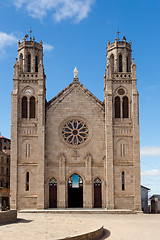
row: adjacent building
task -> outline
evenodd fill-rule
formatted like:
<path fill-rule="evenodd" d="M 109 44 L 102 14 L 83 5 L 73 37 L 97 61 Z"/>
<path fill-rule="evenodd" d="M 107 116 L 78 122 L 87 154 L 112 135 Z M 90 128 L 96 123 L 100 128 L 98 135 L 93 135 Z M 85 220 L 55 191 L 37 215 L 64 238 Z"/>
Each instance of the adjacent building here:
<path fill-rule="evenodd" d="M 12 98 L 11 137 L 12 142 L 11 165 L 11 209 L 37 209 L 52 208 L 56 207 L 61 208 L 76 207 L 91 208 L 122 209 L 130 209 L 136 211 L 141 211 L 140 164 L 139 119 L 139 96 L 137 88 L 136 66 L 132 55 L 131 42 L 127 42 L 125 37 L 121 40 L 116 38 L 112 44 L 108 40 L 107 51 L 107 63 L 104 78 L 104 101 L 102 102 L 95 96 L 79 81 L 77 68 L 75 68 L 73 81 L 56 96 L 47 102 L 46 99 L 46 76 L 44 72 L 43 57 L 43 44 L 36 42 L 34 37 L 29 40 L 25 39 L 18 43 L 18 60 L 15 61 L 14 70 Z M 56 85 L 56 79 L 53 80 Z M 62 81 L 65 74 L 63 74 Z"/>
<path fill-rule="evenodd" d="M 148 199 L 149 201 L 148 197 L 148 193 L 150 190 L 150 189 L 146 187 L 141 185 L 141 200 L 142 210 L 144 213 L 148 213 Z"/>
<path fill-rule="evenodd" d="M 156 194 L 153 195 L 149 198 L 151 202 L 151 213 L 160 213 L 160 195 Z"/>
<path fill-rule="evenodd" d="M 10 184 L 10 139 L 3 137 L 0 133 L 0 208 L 4 208 L 9 207 L 9 200 L 10 188 L 9 190 Z"/>

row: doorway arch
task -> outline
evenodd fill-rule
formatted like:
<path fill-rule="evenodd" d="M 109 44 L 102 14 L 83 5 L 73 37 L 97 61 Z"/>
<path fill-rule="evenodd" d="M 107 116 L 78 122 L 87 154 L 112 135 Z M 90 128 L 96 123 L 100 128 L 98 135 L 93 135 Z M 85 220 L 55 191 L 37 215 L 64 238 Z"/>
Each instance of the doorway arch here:
<path fill-rule="evenodd" d="M 49 208 L 57 208 L 57 180 L 54 178 L 52 178 L 49 183 Z"/>
<path fill-rule="evenodd" d="M 98 178 L 97 177 L 94 181 L 94 208 L 101 208 L 102 206 L 102 201 L 101 186 L 101 180 Z"/>
<path fill-rule="evenodd" d="M 81 176 L 78 175 L 78 174 L 74 174 L 70 176 L 68 180 L 68 207 L 71 208 L 83 208 L 83 181 L 81 177 Z"/>

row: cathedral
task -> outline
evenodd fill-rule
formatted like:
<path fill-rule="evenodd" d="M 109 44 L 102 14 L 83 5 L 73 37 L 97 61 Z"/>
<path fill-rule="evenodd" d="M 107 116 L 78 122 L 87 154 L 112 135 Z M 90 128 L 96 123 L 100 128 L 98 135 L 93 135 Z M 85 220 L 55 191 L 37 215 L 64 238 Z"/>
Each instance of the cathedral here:
<path fill-rule="evenodd" d="M 18 57 L 14 65 L 14 69 L 11 115 L 11 140 L 12 144 L 11 155 L 11 209 L 35 209 L 58 208 L 93 208 L 116 209 L 129 209 L 135 211 L 141 210 L 140 181 L 140 153 L 139 130 L 139 95 L 137 89 L 136 66 L 132 55 L 131 42 L 127 42 L 125 37 L 121 40 L 116 38 L 112 44 L 108 40 L 107 49 L 107 63 L 104 78 L 104 101 L 102 102 L 95 96 L 79 81 L 77 68 L 75 67 L 73 81 L 58 94 L 48 102 L 46 99 L 46 76 L 44 72 L 43 55 L 43 44 L 36 42 L 34 37 L 29 39 L 24 37 L 23 41 L 18 43 Z"/>

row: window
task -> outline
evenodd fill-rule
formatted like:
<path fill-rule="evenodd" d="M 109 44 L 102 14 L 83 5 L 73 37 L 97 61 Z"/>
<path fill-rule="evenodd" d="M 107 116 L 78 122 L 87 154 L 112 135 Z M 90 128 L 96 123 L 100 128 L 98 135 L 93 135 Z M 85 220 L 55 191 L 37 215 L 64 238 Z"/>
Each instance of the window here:
<path fill-rule="evenodd" d="M 119 97 L 115 97 L 115 118 L 120 118 L 120 98 Z"/>
<path fill-rule="evenodd" d="M 38 72 L 38 56 L 36 56 L 35 59 L 35 72 Z"/>
<path fill-rule="evenodd" d="M 27 97 L 24 96 L 22 99 L 22 118 L 27 118 L 28 112 L 28 106 L 27 101 Z"/>
<path fill-rule="evenodd" d="M 0 187 L 4 187 L 4 179 L 1 179 L 0 183 Z"/>
<path fill-rule="evenodd" d="M 5 158 L 1 157 L 1 161 L 3 164 L 4 159 Z"/>
<path fill-rule="evenodd" d="M 20 68 L 20 72 L 23 72 L 23 54 L 21 53 L 19 58 Z"/>
<path fill-rule="evenodd" d="M 128 118 L 129 116 L 128 102 L 128 97 L 124 96 L 123 99 L 122 105 L 123 111 L 123 118 Z"/>
<path fill-rule="evenodd" d="M 4 146 L 4 150 L 8 149 L 6 148 L 8 147 Z"/>
<path fill-rule="evenodd" d="M 29 172 L 26 172 L 26 191 L 29 191 Z"/>
<path fill-rule="evenodd" d="M 112 54 L 110 58 L 111 68 L 111 72 L 114 73 L 114 55 Z"/>
<path fill-rule="evenodd" d="M 9 158 L 7 158 L 7 163 L 9 163 Z"/>
<path fill-rule="evenodd" d="M 4 175 L 4 167 L 1 167 L 1 175 Z"/>
<path fill-rule="evenodd" d="M 32 55 L 28 54 L 27 59 L 27 72 L 31 72 L 31 56 Z"/>
<path fill-rule="evenodd" d="M 31 97 L 30 100 L 30 118 L 35 118 L 35 97 Z"/>
<path fill-rule="evenodd" d="M 126 71 L 127 70 L 128 73 L 129 71 L 129 61 L 128 56 L 126 60 L 127 67 Z"/>
<path fill-rule="evenodd" d="M 122 171 L 122 191 L 126 190 L 125 189 L 125 173 L 126 172 Z"/>
<path fill-rule="evenodd" d="M 9 175 L 9 171 L 7 167 L 6 169 L 6 175 L 8 176 Z"/>
<path fill-rule="evenodd" d="M 119 55 L 119 72 L 122 72 L 122 55 Z"/>

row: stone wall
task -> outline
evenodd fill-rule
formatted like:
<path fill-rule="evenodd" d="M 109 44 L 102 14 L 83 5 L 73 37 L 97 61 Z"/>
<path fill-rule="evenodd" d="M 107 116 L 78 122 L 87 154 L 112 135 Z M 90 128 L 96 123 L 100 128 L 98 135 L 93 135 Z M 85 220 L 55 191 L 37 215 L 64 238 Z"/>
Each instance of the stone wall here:
<path fill-rule="evenodd" d="M 17 221 L 17 211 L 15 210 L 11 210 L 7 211 L 4 211 L 0 212 L 0 224 L 12 223 Z"/>

